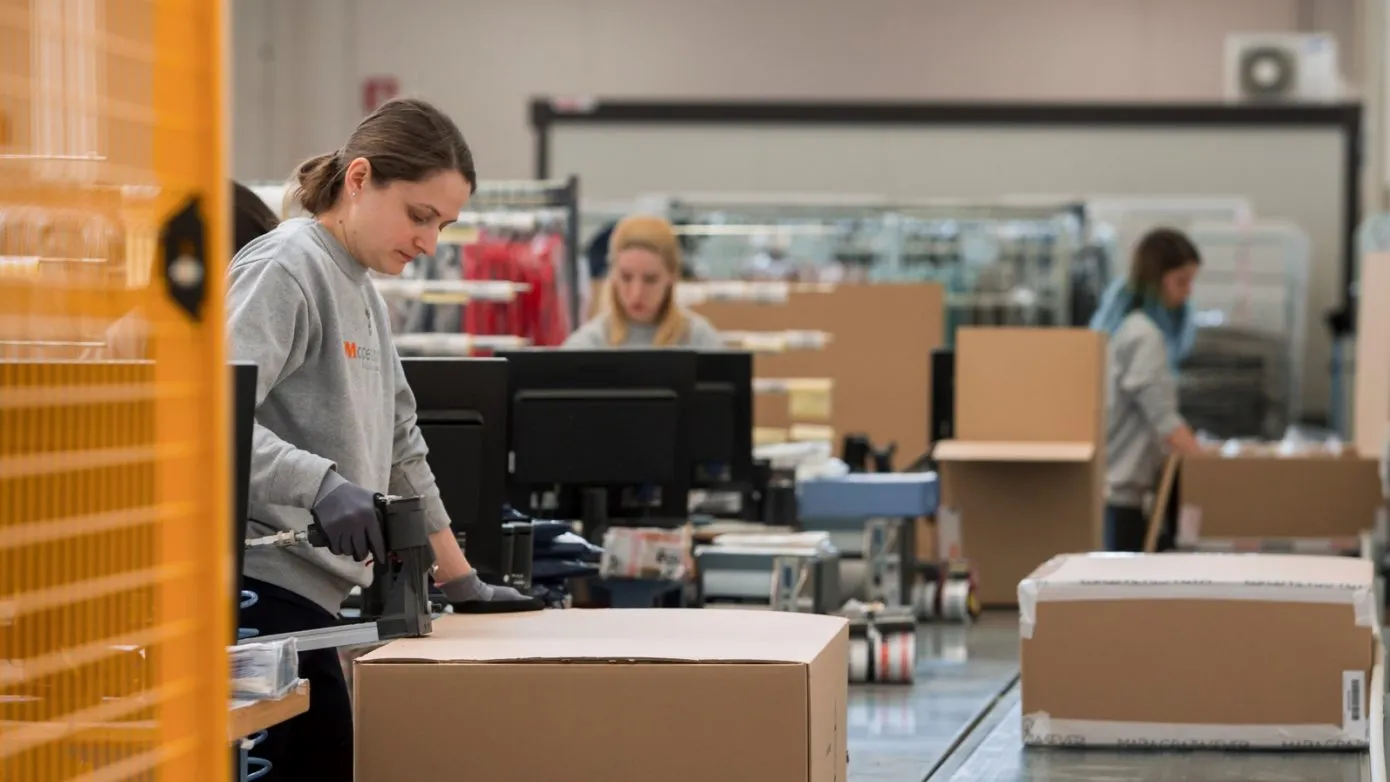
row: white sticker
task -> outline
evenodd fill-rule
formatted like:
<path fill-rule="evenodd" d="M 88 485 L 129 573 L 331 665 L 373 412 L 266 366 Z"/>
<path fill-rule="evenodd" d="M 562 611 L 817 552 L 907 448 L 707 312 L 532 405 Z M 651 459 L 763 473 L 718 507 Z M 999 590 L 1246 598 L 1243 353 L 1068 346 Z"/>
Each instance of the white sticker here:
<path fill-rule="evenodd" d="M 1192 504 L 1183 504 L 1179 514 L 1177 536 L 1177 544 L 1184 547 L 1196 545 L 1200 538 L 1202 519 L 1202 511 L 1200 507 Z"/>
<path fill-rule="evenodd" d="M 958 509 L 943 506 L 939 508 L 936 516 L 937 538 L 937 555 L 940 560 L 951 562 L 964 558 L 962 534 L 961 515 Z"/>
<path fill-rule="evenodd" d="M 1361 739 L 1368 737 L 1368 728 L 1365 677 L 1364 671 L 1344 671 L 1342 675 L 1343 723 L 1343 730 L 1346 737 Z"/>

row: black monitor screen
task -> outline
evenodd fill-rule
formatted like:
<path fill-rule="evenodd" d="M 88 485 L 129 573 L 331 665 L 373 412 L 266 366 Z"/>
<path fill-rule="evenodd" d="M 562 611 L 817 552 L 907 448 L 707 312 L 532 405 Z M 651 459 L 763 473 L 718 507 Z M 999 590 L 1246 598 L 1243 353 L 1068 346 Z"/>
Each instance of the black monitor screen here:
<path fill-rule="evenodd" d="M 638 495 L 656 497 L 644 512 L 653 517 L 684 518 L 691 479 L 690 418 L 694 403 L 697 353 L 678 349 L 582 351 L 530 350 L 504 353 L 510 365 L 512 470 L 509 495 L 519 507 L 530 507 L 533 492 L 559 488 L 563 496 L 573 497 L 571 490 L 591 488 L 642 488 Z M 573 518 L 579 511 L 562 496 L 555 513 Z M 623 492 L 609 492 L 610 501 L 614 501 Z"/>
<path fill-rule="evenodd" d="M 500 573 L 502 509 L 505 492 L 507 450 L 508 386 L 506 361 L 494 358 L 402 358 L 406 379 L 416 399 L 417 423 L 430 454 L 426 458 L 439 487 L 441 501 L 450 518 L 453 531 L 462 534 L 464 546 L 471 563 L 487 576 Z"/>
<path fill-rule="evenodd" d="M 234 582 L 238 605 L 240 601 L 240 577 L 244 559 L 249 510 L 249 491 L 256 405 L 256 389 L 258 381 L 258 367 L 255 363 L 233 362 L 232 367 L 232 409 L 233 479 L 232 549 L 234 554 Z"/>
<path fill-rule="evenodd" d="M 697 384 L 694 406 L 695 423 L 692 427 L 692 456 L 697 463 L 727 465 L 734 458 L 735 444 L 735 387 L 728 383 L 708 383 L 702 382 Z"/>
<path fill-rule="evenodd" d="M 691 426 L 692 449 L 696 466 L 697 484 L 703 488 L 723 488 L 746 487 L 753 485 L 752 441 L 753 411 L 752 377 L 753 371 L 752 353 L 744 351 L 721 350 L 702 352 L 698 355 L 697 372 L 697 387 Z"/>

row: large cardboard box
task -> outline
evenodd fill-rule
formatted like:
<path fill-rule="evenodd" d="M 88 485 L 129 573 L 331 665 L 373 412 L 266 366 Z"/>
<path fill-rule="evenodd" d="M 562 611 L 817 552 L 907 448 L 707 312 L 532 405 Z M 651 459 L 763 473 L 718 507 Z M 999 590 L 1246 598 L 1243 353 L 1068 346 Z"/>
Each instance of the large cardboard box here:
<path fill-rule="evenodd" d="M 1180 493 L 1182 505 L 1180 532 L 1182 543 L 1244 539 L 1311 539 L 1352 538 L 1375 527 L 1383 504 L 1376 460 L 1351 454 L 1339 455 L 1311 452 L 1282 454 L 1274 447 L 1246 447 L 1233 454 L 1205 452 L 1183 458 Z"/>
<path fill-rule="evenodd" d="M 748 780 L 775 782 L 832 782 L 846 777 L 847 622 L 833 616 L 740 610 L 573 610 L 490 616 L 448 616 L 436 622 L 431 637 L 397 640 L 356 661 L 354 676 L 357 782 L 397 782 L 416 779 L 521 782 L 564 779 L 614 782 Z"/>
<path fill-rule="evenodd" d="M 931 389 L 930 355 L 944 343 L 944 288 L 938 283 L 868 284 L 846 283 L 822 291 L 793 289 L 786 301 L 772 306 L 750 302 L 709 301 L 692 307 L 721 331 L 755 331 L 819 330 L 830 334 L 830 342 L 821 350 L 794 350 L 756 355 L 754 370 L 756 378 L 829 378 L 834 382 L 828 424 L 836 439 L 852 433 L 866 433 L 880 449 L 896 442 L 898 464 L 907 464 L 928 450 Z M 785 429 L 797 423 L 815 424 L 792 411 L 787 394 L 756 394 L 753 402 L 756 427 Z"/>
<path fill-rule="evenodd" d="M 1023 740 L 1030 745 L 1068 745 L 1276 747 L 1364 747 L 1369 742 L 1371 675 L 1380 657 L 1372 562 L 1363 559 L 1275 554 L 1095 554 L 1056 557 L 1019 584 Z"/>
<path fill-rule="evenodd" d="M 1388 422 L 1390 422 L 1390 350 L 1385 349 L 1390 342 L 1390 252 L 1369 252 L 1361 256 L 1357 288 L 1356 335 L 1354 352 L 1353 395 L 1349 406 L 1353 409 L 1352 428 L 1353 440 L 1359 452 L 1368 456 L 1381 454 L 1386 444 Z"/>
<path fill-rule="evenodd" d="M 978 595 L 984 606 L 1014 606 L 1019 581 L 1048 559 L 1062 553 L 1091 550 L 1100 546 L 1104 485 L 1104 396 L 1105 342 L 1102 334 L 1084 328 L 959 328 L 956 337 L 955 439 L 937 444 L 934 454 L 941 465 L 941 504 L 937 522 L 960 530 L 962 551 L 978 574 Z"/>

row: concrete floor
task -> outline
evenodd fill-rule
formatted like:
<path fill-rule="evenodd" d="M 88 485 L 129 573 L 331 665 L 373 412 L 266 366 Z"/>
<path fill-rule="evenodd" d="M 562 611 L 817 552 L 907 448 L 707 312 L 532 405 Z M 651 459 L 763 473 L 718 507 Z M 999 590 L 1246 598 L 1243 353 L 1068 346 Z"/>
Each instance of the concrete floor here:
<path fill-rule="evenodd" d="M 914 684 L 851 686 L 848 707 L 849 782 L 921 782 L 931 773 L 1018 676 L 1018 642 L 1016 617 L 1008 615 L 987 615 L 975 626 L 923 625 L 918 630 L 918 661 Z"/>
<path fill-rule="evenodd" d="M 857 782 L 1095 782 L 1363 782 L 1371 780 L 1370 759 L 1366 752 L 1308 753 L 1187 751 L 1157 752 L 1049 749 L 1022 750 L 1018 693 L 1018 640 L 1015 614 L 989 614 L 973 626 L 924 625 L 918 629 L 918 661 L 914 686 L 851 686 L 848 708 L 849 781 Z"/>

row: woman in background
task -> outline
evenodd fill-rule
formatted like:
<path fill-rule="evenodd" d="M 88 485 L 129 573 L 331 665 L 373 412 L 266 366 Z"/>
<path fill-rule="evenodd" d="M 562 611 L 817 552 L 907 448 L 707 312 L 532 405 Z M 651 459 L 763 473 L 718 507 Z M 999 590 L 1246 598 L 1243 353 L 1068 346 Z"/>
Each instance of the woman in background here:
<path fill-rule="evenodd" d="M 570 335 L 562 347 L 570 349 L 681 347 L 699 349 L 715 349 L 725 347 L 717 332 L 704 318 L 679 306 L 675 299 L 675 287 L 683 268 L 680 246 L 671 224 L 667 220 L 652 216 L 628 216 L 615 225 L 609 244 L 609 266 L 599 314 Z"/>
<path fill-rule="evenodd" d="M 1114 282 L 1105 294 L 1090 326 L 1109 335 L 1108 360 L 1106 451 L 1107 456 L 1104 546 L 1109 551 L 1142 551 L 1147 529 L 1147 514 L 1168 453 L 1189 454 L 1200 449 L 1193 432 L 1178 411 L 1178 367 L 1190 351 L 1196 334 L 1189 298 L 1201 262 L 1197 249 L 1183 233 L 1162 227 L 1145 235 L 1135 249 L 1128 278 Z M 1165 523 L 1165 542 L 1171 546 L 1172 516 Z"/>

